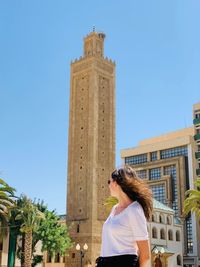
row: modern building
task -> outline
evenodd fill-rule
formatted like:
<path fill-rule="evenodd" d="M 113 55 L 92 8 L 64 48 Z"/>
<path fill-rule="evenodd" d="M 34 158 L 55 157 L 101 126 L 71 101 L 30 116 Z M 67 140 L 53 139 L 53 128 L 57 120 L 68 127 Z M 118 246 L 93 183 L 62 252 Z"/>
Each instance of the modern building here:
<path fill-rule="evenodd" d="M 151 187 L 155 199 L 175 210 L 175 216 L 180 217 L 183 223 L 184 231 L 184 257 L 183 261 L 184 267 L 195 267 L 200 266 L 200 226 L 194 214 L 190 215 L 185 218 L 183 212 L 183 204 L 185 196 L 185 191 L 191 188 L 194 188 L 194 181 L 200 174 L 200 103 L 198 103 L 193 106 L 193 127 L 187 128 L 160 136 L 141 141 L 137 147 L 121 150 L 121 157 L 123 163 L 132 165 L 136 170 L 139 176 L 147 181 Z"/>
<path fill-rule="evenodd" d="M 88 250 L 83 262 L 89 265 L 95 266 L 95 260 L 99 254 L 100 249 L 102 225 L 107 215 L 103 206 L 105 200 L 109 194 L 107 182 L 110 172 L 115 168 L 115 62 L 104 57 L 104 44 L 105 34 L 94 31 L 84 38 L 84 52 L 83 56 L 71 63 L 70 102 L 68 149 L 67 206 L 67 224 L 71 225 L 71 235 L 75 243 L 80 245 L 81 249 L 87 242 Z M 70 250 L 70 257 L 66 258 L 66 266 L 71 267 L 78 266 L 79 262 L 79 258 L 75 249 Z"/>

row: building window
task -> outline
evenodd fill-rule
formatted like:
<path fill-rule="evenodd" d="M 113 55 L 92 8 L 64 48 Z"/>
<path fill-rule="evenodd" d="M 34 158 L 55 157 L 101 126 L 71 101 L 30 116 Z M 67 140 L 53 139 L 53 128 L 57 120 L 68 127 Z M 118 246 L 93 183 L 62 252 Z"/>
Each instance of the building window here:
<path fill-rule="evenodd" d="M 3 243 L 4 242 L 0 241 L 0 251 L 4 250 L 3 249 Z M 1 262 L 0 261 L 0 263 L 1 263 Z"/>
<path fill-rule="evenodd" d="M 160 239 L 166 240 L 165 239 L 165 233 L 164 229 L 161 229 L 160 232 Z"/>
<path fill-rule="evenodd" d="M 192 228 L 192 224 L 191 217 L 187 217 L 189 218 L 186 218 L 186 222 L 187 238 L 187 253 L 193 253 L 193 243 Z"/>
<path fill-rule="evenodd" d="M 171 225 L 172 221 L 170 216 L 167 216 L 167 224 L 170 225 Z"/>
<path fill-rule="evenodd" d="M 76 228 L 78 234 L 80 231 L 80 226 L 78 222 L 77 226 L 77 230 Z"/>
<path fill-rule="evenodd" d="M 75 256 L 75 253 L 72 253 L 72 257 L 74 260 Z"/>
<path fill-rule="evenodd" d="M 181 266 L 181 256 L 179 255 L 177 255 L 177 265 Z"/>
<path fill-rule="evenodd" d="M 152 214 L 152 222 L 156 222 L 156 215 L 154 214 Z"/>
<path fill-rule="evenodd" d="M 49 263 L 53 262 L 52 261 L 52 258 L 49 252 L 47 252 L 47 258 L 46 262 Z"/>
<path fill-rule="evenodd" d="M 140 170 L 136 171 L 136 172 L 139 178 L 144 179 L 148 178 L 147 177 L 147 171 L 145 170 Z"/>
<path fill-rule="evenodd" d="M 180 241 L 180 231 L 177 230 L 176 233 L 176 241 Z"/>
<path fill-rule="evenodd" d="M 152 238 L 157 238 L 157 230 L 154 226 L 152 229 Z"/>
<path fill-rule="evenodd" d="M 175 214 L 176 216 L 180 215 L 178 213 L 178 199 L 177 182 L 177 178 L 176 165 L 168 165 L 170 166 L 165 166 L 164 169 L 164 175 L 170 175 L 172 179 L 172 207 L 175 211 Z"/>
<path fill-rule="evenodd" d="M 153 152 L 150 153 L 151 161 L 153 161 L 157 160 L 157 151 Z"/>
<path fill-rule="evenodd" d="M 195 114 L 195 118 L 200 118 L 200 110 L 197 110 Z"/>
<path fill-rule="evenodd" d="M 55 256 L 55 263 L 59 263 L 60 261 L 60 254 L 58 252 Z"/>
<path fill-rule="evenodd" d="M 152 184 L 151 189 L 153 193 L 153 197 L 157 200 L 163 203 L 164 205 L 166 202 L 165 191 L 165 187 L 162 183 L 161 185 L 153 185 Z"/>
<path fill-rule="evenodd" d="M 162 150 L 160 151 L 160 155 L 161 159 L 169 158 L 179 156 L 188 156 L 188 153 L 187 146 L 180 146 L 182 147 L 178 147 L 169 149 Z"/>
<path fill-rule="evenodd" d="M 159 222 L 161 223 L 165 223 L 164 218 L 164 217 L 161 213 L 159 216 Z"/>
<path fill-rule="evenodd" d="M 127 157 L 125 159 L 125 164 L 133 164 L 131 165 L 139 164 L 147 162 L 147 154 L 141 154 L 139 155 Z"/>
<path fill-rule="evenodd" d="M 172 230 L 168 230 L 168 240 L 173 241 L 173 234 Z"/>
<path fill-rule="evenodd" d="M 149 179 L 152 180 L 157 180 L 161 178 L 161 168 L 152 168 L 154 169 L 150 169 L 149 172 Z"/>

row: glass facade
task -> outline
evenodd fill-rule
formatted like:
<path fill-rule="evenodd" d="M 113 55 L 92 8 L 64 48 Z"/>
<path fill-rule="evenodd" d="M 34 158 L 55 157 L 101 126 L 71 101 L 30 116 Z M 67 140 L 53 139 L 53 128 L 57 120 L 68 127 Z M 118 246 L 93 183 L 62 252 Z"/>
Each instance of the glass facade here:
<path fill-rule="evenodd" d="M 163 203 L 163 204 L 167 204 L 164 202 L 166 202 L 166 198 L 165 187 L 163 184 L 159 185 L 158 184 L 156 185 L 152 185 L 151 187 L 153 195 L 154 198 L 159 201 Z"/>
<path fill-rule="evenodd" d="M 125 164 L 133 164 L 131 165 L 139 164 L 147 162 L 147 154 L 141 154 L 139 155 L 127 157 L 125 159 Z"/>
<path fill-rule="evenodd" d="M 175 211 L 176 216 L 178 216 L 178 200 L 177 183 L 177 178 L 176 169 L 176 165 L 171 165 L 169 166 L 165 166 L 164 169 L 164 175 L 170 175 L 172 178 L 172 207 Z"/>
<path fill-rule="evenodd" d="M 152 168 L 154 169 L 150 169 L 149 172 L 149 179 L 152 180 L 157 180 L 161 178 L 161 168 Z"/>
<path fill-rule="evenodd" d="M 187 239 L 187 253 L 193 253 L 193 244 L 192 229 L 192 222 L 191 217 L 189 217 L 186 219 L 186 223 Z"/>
<path fill-rule="evenodd" d="M 188 156 L 188 153 L 187 146 L 182 146 L 180 147 L 179 147 L 163 150 L 160 151 L 160 155 L 161 159 L 169 158 L 179 156 Z"/>

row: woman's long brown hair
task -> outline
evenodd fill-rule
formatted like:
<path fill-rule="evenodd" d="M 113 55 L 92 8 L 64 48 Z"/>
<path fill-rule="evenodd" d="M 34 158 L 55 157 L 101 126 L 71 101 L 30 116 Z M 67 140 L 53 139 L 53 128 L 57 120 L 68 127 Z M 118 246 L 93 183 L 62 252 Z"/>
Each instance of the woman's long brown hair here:
<path fill-rule="evenodd" d="M 146 219 L 148 220 L 150 219 L 153 207 L 152 194 L 152 192 L 144 181 L 138 177 L 136 173 L 132 167 L 128 165 L 124 165 L 124 166 L 114 170 L 111 175 L 112 179 L 118 183 L 116 184 L 119 184 L 123 191 L 130 199 L 134 201 L 138 201 L 142 207 L 143 208 Z"/>

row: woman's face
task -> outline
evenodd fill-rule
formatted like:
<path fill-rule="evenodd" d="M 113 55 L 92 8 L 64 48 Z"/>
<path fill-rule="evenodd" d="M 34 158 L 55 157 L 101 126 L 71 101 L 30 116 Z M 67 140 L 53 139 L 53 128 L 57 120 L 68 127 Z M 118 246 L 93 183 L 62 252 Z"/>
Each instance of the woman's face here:
<path fill-rule="evenodd" d="M 117 189 L 118 185 L 116 181 L 114 181 L 111 177 L 108 181 L 110 191 L 110 195 L 114 197 L 117 197 Z"/>

